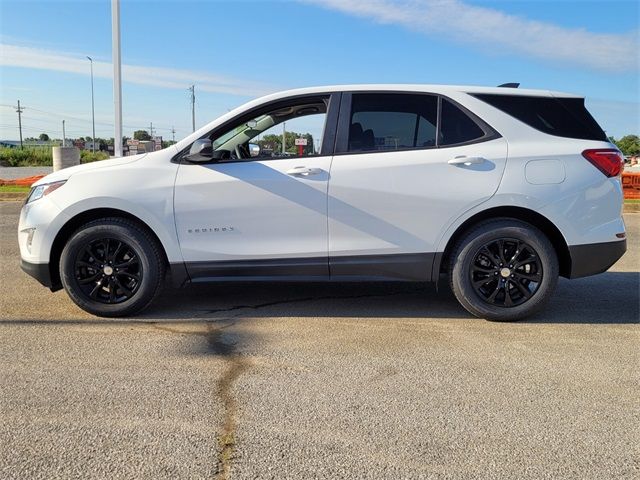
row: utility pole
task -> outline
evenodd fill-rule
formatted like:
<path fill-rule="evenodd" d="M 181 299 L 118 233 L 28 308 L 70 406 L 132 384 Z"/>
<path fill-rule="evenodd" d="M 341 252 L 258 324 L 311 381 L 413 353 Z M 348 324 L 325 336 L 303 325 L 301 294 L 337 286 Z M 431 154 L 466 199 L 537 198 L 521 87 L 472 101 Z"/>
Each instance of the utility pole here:
<path fill-rule="evenodd" d="M 172 134 L 172 142 L 175 143 L 175 134 L 176 132 L 174 127 L 172 126 L 171 132 Z"/>
<path fill-rule="evenodd" d="M 121 97 L 122 93 L 121 82 L 121 60 L 120 37 L 120 5 L 119 0 L 111 0 L 112 14 L 112 55 L 114 74 L 114 86 L 115 126 L 114 153 L 115 157 L 122 157 L 123 153 L 122 138 L 122 101 Z"/>
<path fill-rule="evenodd" d="M 283 122 L 283 126 L 282 145 L 282 153 L 285 154 L 286 152 L 286 122 Z"/>
<path fill-rule="evenodd" d="M 193 84 L 189 89 L 191 93 L 191 98 L 192 118 L 192 129 L 195 133 L 195 87 Z"/>
<path fill-rule="evenodd" d="M 18 113 L 19 125 L 20 144 L 20 148 L 23 149 L 23 140 L 22 133 L 21 118 L 21 114 L 23 110 L 20 105 L 20 100 L 18 100 L 17 103 L 17 107 L 16 112 Z"/>
<path fill-rule="evenodd" d="M 65 124 L 65 120 L 62 120 L 62 124 L 63 138 L 62 146 L 65 147 L 66 147 L 66 141 Z"/>
<path fill-rule="evenodd" d="M 92 150 L 95 154 L 95 118 L 94 97 L 94 93 L 93 70 L 93 61 L 91 57 L 87 56 L 86 58 L 90 60 L 91 76 L 91 87 L 92 109 Z"/>
<path fill-rule="evenodd" d="M 153 125 L 151 121 L 150 124 L 150 132 L 149 132 L 152 139 L 153 139 Z"/>

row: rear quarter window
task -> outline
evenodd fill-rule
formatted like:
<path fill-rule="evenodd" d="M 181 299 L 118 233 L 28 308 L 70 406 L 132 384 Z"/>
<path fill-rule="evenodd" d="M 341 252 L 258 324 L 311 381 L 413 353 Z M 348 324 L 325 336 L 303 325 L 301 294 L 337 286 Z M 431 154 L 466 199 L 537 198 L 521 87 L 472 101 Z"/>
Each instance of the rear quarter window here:
<path fill-rule="evenodd" d="M 585 107 L 583 98 L 565 98 L 492 94 L 471 94 L 475 97 L 508 114 L 533 128 L 548 134 L 561 137 L 591 140 L 608 141 L 605 133 Z"/>

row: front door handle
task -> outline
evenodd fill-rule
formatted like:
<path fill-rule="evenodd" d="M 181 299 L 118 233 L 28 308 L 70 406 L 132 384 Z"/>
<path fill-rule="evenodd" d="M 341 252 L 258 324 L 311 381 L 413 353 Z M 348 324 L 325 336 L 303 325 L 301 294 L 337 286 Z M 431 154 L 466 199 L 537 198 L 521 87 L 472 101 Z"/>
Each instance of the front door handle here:
<path fill-rule="evenodd" d="M 314 175 L 322 173 L 323 170 L 319 168 L 315 168 L 303 166 L 299 166 L 290 169 L 286 172 L 288 175 L 297 176 L 307 176 Z"/>
<path fill-rule="evenodd" d="M 447 162 L 451 165 L 463 165 L 468 166 L 476 164 L 480 164 L 486 161 L 486 159 L 478 156 L 474 157 L 462 156 L 457 156 Z"/>

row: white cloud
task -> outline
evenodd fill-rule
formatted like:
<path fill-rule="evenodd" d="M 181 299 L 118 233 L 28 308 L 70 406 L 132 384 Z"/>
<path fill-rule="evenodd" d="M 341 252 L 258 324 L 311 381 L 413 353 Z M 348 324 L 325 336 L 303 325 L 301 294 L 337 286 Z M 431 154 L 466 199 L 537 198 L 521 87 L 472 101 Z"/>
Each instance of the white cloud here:
<path fill-rule="evenodd" d="M 635 71 L 638 67 L 639 30 L 626 33 L 594 33 L 583 29 L 567 28 L 550 23 L 532 20 L 519 16 L 507 14 L 495 9 L 470 5 L 458 0 L 300 0 L 306 3 L 310 3 L 388 24 L 396 24 L 425 34 L 445 36 L 495 53 L 507 51 L 541 59 L 616 72 L 622 70 Z"/>
<path fill-rule="evenodd" d="M 187 89 L 189 85 L 196 84 L 198 90 L 209 92 L 253 97 L 265 94 L 276 90 L 267 85 L 245 81 L 225 76 L 179 69 L 122 64 L 122 77 L 124 82 L 173 89 Z M 4 66 L 19 67 L 74 73 L 84 75 L 89 75 L 88 62 L 84 54 L 73 54 L 11 44 L 0 43 L 0 65 Z M 112 63 L 93 59 L 94 77 L 113 78 Z"/>

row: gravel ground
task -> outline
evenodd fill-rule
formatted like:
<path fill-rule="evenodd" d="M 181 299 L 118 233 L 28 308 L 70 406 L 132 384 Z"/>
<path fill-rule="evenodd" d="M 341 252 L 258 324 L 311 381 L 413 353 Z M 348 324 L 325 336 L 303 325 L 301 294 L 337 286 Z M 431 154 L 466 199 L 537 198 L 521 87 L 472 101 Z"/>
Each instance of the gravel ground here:
<path fill-rule="evenodd" d="M 561 280 L 555 297 L 546 311 L 526 322 L 499 324 L 471 318 L 448 293 L 419 285 L 351 284 L 193 286 L 180 291 L 167 290 L 158 303 L 139 318 L 115 321 L 94 318 L 77 309 L 61 291 L 53 294 L 19 271 L 15 233 L 19 203 L 0 203 L 0 346 L 0 478 L 354 478 L 510 478 L 638 478 L 640 467 L 639 351 L 640 293 L 640 214 L 627 215 L 630 251 L 607 274 L 571 281 Z"/>
<path fill-rule="evenodd" d="M 10 180 L 28 177 L 38 175 L 45 175 L 53 172 L 53 167 L 43 166 L 45 167 L 0 167 L 0 179 Z"/>

